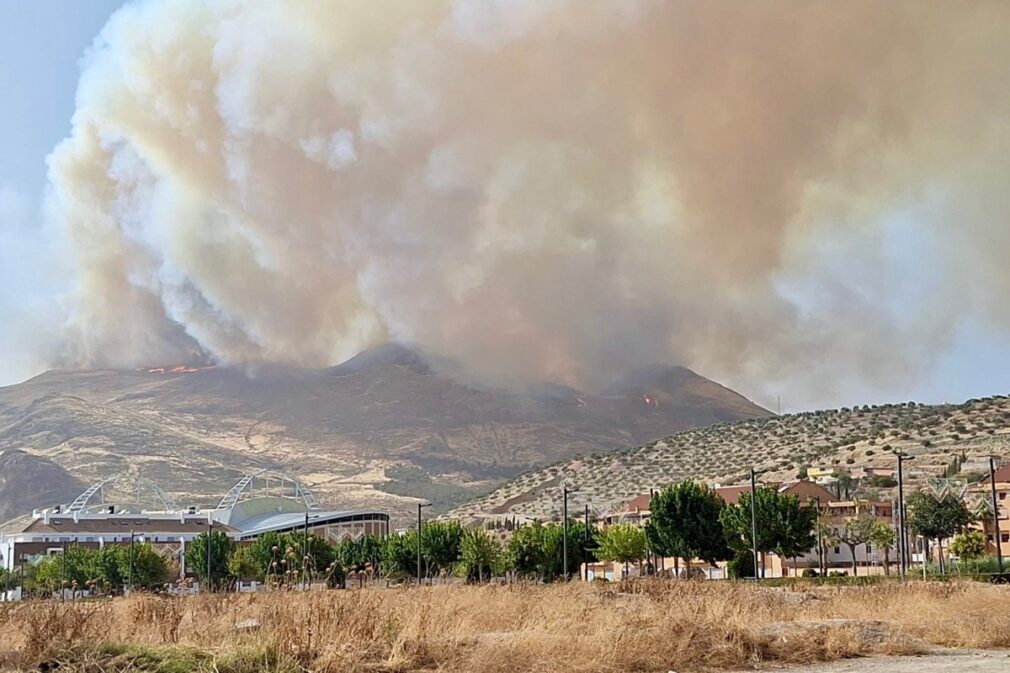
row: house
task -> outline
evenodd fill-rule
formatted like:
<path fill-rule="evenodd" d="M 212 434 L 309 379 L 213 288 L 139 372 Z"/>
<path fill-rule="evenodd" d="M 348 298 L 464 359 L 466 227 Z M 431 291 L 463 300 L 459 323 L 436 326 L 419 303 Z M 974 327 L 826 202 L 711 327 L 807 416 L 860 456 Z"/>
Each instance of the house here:
<path fill-rule="evenodd" d="M 989 476 L 968 489 L 969 499 L 973 509 L 979 514 L 979 520 L 971 525 L 974 529 L 981 530 L 986 537 L 988 550 L 990 554 L 995 556 L 997 552 L 992 514 L 992 488 L 993 478 Z M 995 472 L 995 482 L 998 513 L 997 523 L 1000 533 L 1000 541 L 1004 558 L 1010 555 L 1010 496 L 1010 463 L 999 468 Z"/>
<path fill-rule="evenodd" d="M 761 484 L 759 488 L 775 488 L 779 493 L 795 495 L 802 503 L 817 507 L 830 530 L 838 530 L 845 520 L 868 512 L 893 526 L 894 509 L 891 503 L 882 501 L 842 500 L 821 485 L 810 481 L 802 480 L 771 485 Z M 725 563 L 720 563 L 714 568 L 699 559 L 649 558 L 642 563 L 627 569 L 630 576 L 654 572 L 659 574 L 688 573 L 715 579 L 725 576 Z M 805 569 L 816 569 L 821 567 L 818 551 L 814 549 L 794 559 L 783 559 L 774 554 L 764 554 L 762 560 L 765 577 L 797 576 Z M 650 519 L 650 494 L 643 494 L 634 498 L 618 509 L 600 519 L 599 523 L 604 527 L 620 522 L 644 526 Z M 864 544 L 856 547 L 856 562 L 866 573 L 883 572 L 884 565 L 893 561 L 894 554 L 891 549 L 883 550 Z M 849 572 L 852 561 L 848 546 L 828 544 L 824 541 L 824 567 Z M 626 570 L 620 564 L 596 563 L 583 568 L 591 578 L 620 579 Z M 717 486 L 713 489 L 729 506 L 738 504 L 742 495 L 751 491 L 751 485 L 747 483 L 727 486 Z"/>

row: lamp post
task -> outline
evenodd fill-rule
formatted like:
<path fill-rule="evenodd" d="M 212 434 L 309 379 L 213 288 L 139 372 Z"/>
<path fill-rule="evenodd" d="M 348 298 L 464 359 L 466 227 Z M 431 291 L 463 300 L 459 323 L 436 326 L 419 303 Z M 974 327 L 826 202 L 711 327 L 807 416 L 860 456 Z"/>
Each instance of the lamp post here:
<path fill-rule="evenodd" d="M 129 592 L 132 593 L 133 589 L 134 563 L 134 551 L 135 531 L 131 530 L 130 536 L 129 555 L 128 587 Z"/>
<path fill-rule="evenodd" d="M 563 571 L 564 582 L 569 581 L 568 558 L 568 496 L 570 491 L 566 484 L 563 487 Z"/>
<path fill-rule="evenodd" d="M 999 523 L 999 507 L 996 486 L 996 475 L 995 458 L 989 455 L 989 460 L 991 476 L 991 491 L 993 518 L 994 538 L 997 552 L 998 566 L 1001 575 L 1004 571 L 1004 567 L 1001 543 L 1001 533 Z"/>
<path fill-rule="evenodd" d="M 818 559 L 818 574 L 823 576 L 824 572 L 824 550 L 822 537 L 821 514 L 821 502 L 819 497 L 815 497 L 817 516 L 817 524 L 816 528 Z"/>
<path fill-rule="evenodd" d="M 212 579 L 212 546 L 213 518 L 208 518 L 208 528 L 206 550 L 206 566 L 207 588 L 208 592 L 213 592 Z"/>
<path fill-rule="evenodd" d="M 750 498 L 752 546 L 755 579 L 758 579 L 758 558 L 757 531 L 756 504 L 756 474 L 753 468 L 750 471 Z"/>
<path fill-rule="evenodd" d="M 65 601 L 66 568 L 66 554 L 67 546 L 65 540 L 60 547 L 62 547 L 61 554 L 61 571 L 60 594 L 61 602 Z"/>
<path fill-rule="evenodd" d="M 898 480 L 898 493 L 899 553 L 901 560 L 899 566 L 900 576 L 904 579 L 910 565 L 909 561 L 910 551 L 906 528 L 906 513 L 904 499 L 904 488 L 903 465 L 905 461 L 914 459 L 903 452 L 897 452 L 896 455 L 898 462 L 897 466 Z"/>
<path fill-rule="evenodd" d="M 431 503 L 417 503 L 417 576 L 418 586 L 421 586 L 422 582 L 422 538 L 422 508 L 431 506 Z"/>
<path fill-rule="evenodd" d="M 303 532 L 302 567 L 303 590 L 310 588 L 307 560 L 309 552 L 309 514 L 307 510 L 304 517 Z"/>

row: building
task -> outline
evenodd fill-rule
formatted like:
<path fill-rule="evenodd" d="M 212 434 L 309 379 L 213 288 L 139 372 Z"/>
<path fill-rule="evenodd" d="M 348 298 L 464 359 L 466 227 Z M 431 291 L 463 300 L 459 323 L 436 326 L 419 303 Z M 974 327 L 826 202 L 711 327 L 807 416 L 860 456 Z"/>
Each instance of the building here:
<path fill-rule="evenodd" d="M 821 485 L 811 481 L 802 480 L 775 485 L 761 484 L 761 488 L 774 488 L 780 493 L 794 495 L 803 503 L 818 507 L 822 518 L 831 530 L 838 530 L 847 519 L 869 513 L 893 526 L 893 508 L 890 502 L 842 500 Z M 725 562 L 713 567 L 697 559 L 651 558 L 629 570 L 632 576 L 651 570 L 666 575 L 674 571 L 715 579 L 725 577 Z M 805 569 L 818 569 L 822 565 L 816 548 L 806 554 L 793 559 L 783 559 L 774 554 L 762 554 L 763 574 L 767 577 L 799 576 Z M 644 494 L 632 499 L 621 508 L 600 518 L 599 523 L 604 527 L 618 523 L 628 523 L 644 526 L 650 519 L 650 494 Z M 874 549 L 871 545 L 863 544 L 856 547 L 856 564 L 867 573 L 884 571 L 884 565 L 895 562 L 893 550 Z M 824 542 L 824 567 L 841 572 L 850 572 L 852 560 L 849 548 L 845 544 L 835 545 Z M 619 579 L 625 570 L 620 564 L 594 563 L 586 568 L 589 578 Z M 729 505 L 737 505 L 743 494 L 750 492 L 750 483 L 726 486 L 715 486 L 714 491 Z"/>
<path fill-rule="evenodd" d="M 986 537 L 989 554 L 996 556 L 997 550 L 992 514 L 992 493 L 993 477 L 989 476 L 968 489 L 969 497 L 974 509 L 979 515 L 979 520 L 971 526 L 977 530 L 981 530 Z M 1000 541 L 1004 558 L 1010 555 L 1010 494 L 1010 463 L 999 468 L 995 472 L 995 485 L 998 515 L 997 521 L 1000 533 Z"/>
<path fill-rule="evenodd" d="M 185 575 L 185 549 L 196 537 L 209 530 L 224 532 L 238 542 L 249 541 L 269 532 L 283 533 L 306 530 L 333 543 L 365 536 L 385 536 L 389 530 L 389 515 L 378 511 L 328 511 L 320 508 L 312 492 L 301 482 L 287 475 L 264 470 L 244 477 L 227 492 L 215 508 L 178 508 L 168 496 L 148 480 L 120 475 L 96 483 L 72 502 L 41 510 L 8 523 L 0 533 L 0 566 L 14 572 L 20 564 L 37 562 L 43 556 L 61 553 L 65 546 L 78 545 L 96 549 L 112 544 L 149 543 L 159 552 L 178 563 L 181 575 Z M 106 488 L 123 479 L 134 483 L 129 492 L 153 494 L 154 508 L 148 509 L 138 503 L 109 504 L 104 501 Z"/>

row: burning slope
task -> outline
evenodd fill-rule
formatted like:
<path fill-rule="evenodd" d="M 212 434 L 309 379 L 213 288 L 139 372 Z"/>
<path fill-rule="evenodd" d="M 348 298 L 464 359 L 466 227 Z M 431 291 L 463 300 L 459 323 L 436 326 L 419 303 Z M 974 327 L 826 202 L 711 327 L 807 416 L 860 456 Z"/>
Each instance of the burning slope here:
<path fill-rule="evenodd" d="M 137 464 L 175 493 L 207 501 L 237 474 L 269 465 L 306 477 L 330 499 L 350 503 L 381 502 L 390 497 L 373 489 L 388 466 L 407 465 L 454 484 L 495 483 L 524 469 L 583 453 L 614 450 L 683 428 L 768 414 L 731 391 L 688 371 L 678 369 L 671 380 L 660 375 L 654 382 L 639 381 L 626 393 L 593 395 L 562 386 L 541 385 L 531 389 L 501 389 L 476 386 L 445 371 L 453 366 L 401 346 L 389 344 L 363 353 L 340 366 L 321 370 L 263 367 L 247 371 L 225 368 L 157 372 L 129 370 L 54 371 L 0 391 L 0 447 L 33 447 L 87 482 Z M 663 401 L 659 407 L 641 404 L 645 393 Z"/>

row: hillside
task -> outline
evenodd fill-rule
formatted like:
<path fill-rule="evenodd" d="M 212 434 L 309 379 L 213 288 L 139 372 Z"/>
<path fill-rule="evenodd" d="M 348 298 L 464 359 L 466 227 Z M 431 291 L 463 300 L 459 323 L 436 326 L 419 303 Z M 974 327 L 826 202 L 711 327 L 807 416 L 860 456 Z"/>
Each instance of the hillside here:
<path fill-rule="evenodd" d="M 442 508 L 458 504 L 524 470 L 587 453 L 611 451 L 680 429 L 768 414 L 739 395 L 686 369 L 661 366 L 634 373 L 622 384 L 597 396 L 550 383 L 523 390 L 507 390 L 473 384 L 457 374 L 453 366 L 402 346 L 389 344 L 365 352 L 336 367 L 316 370 L 270 367 L 247 370 L 207 367 L 153 367 L 137 370 L 51 371 L 18 385 L 0 388 L 0 449 L 17 449 L 51 461 L 77 479 L 89 483 L 124 470 L 135 470 L 158 483 L 181 503 L 211 503 L 242 475 L 260 468 L 277 468 L 304 479 L 331 505 L 403 508 L 415 497 L 434 499 Z M 39 498 L 22 498 L 23 508 L 52 503 Z"/>
<path fill-rule="evenodd" d="M 578 489 L 570 498 L 570 506 L 578 510 L 588 503 L 597 511 L 607 511 L 652 488 L 690 478 L 726 483 L 743 481 L 753 466 L 767 482 L 796 479 L 804 466 L 821 465 L 849 468 L 861 466 L 895 467 L 894 451 L 904 451 L 916 457 L 908 466 L 912 480 L 941 474 L 955 456 L 977 457 L 964 463 L 964 470 L 983 469 L 982 456 L 991 453 L 1010 455 L 1010 398 L 999 396 L 957 405 L 926 406 L 913 403 L 811 412 L 741 421 L 688 430 L 620 452 L 576 458 L 522 474 L 489 494 L 457 509 L 452 514 L 468 519 L 510 514 L 543 519 L 560 516 L 560 484 L 565 483 Z"/>
<path fill-rule="evenodd" d="M 0 450 L 0 523 L 25 513 L 24 502 L 64 502 L 73 498 L 83 490 L 86 486 L 48 459 L 31 455 L 19 450 Z"/>

